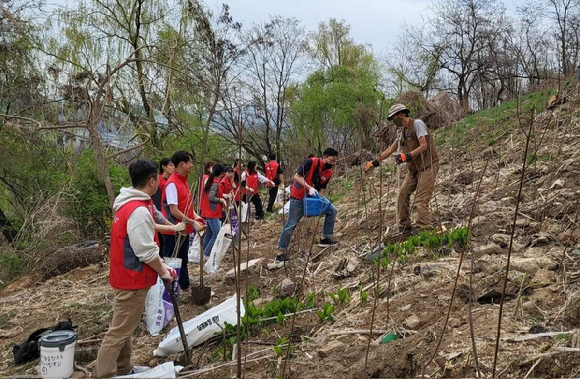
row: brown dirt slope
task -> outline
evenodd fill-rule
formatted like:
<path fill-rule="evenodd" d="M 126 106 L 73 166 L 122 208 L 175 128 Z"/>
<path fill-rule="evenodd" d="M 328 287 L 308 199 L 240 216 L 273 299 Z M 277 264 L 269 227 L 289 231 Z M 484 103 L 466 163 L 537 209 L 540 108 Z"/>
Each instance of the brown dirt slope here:
<path fill-rule="evenodd" d="M 351 301 L 335 305 L 334 322 L 321 323 L 314 312 L 297 315 L 289 373 L 294 378 L 416 377 L 424 374 L 430 377 L 476 377 L 468 317 L 469 279 L 473 273 L 473 318 L 475 341 L 482 375 L 491 376 L 499 306 L 497 292 L 501 292 L 520 175 L 524 135 L 517 121 L 515 105 L 497 111 L 478 114 L 436 134 L 442 162 L 432 205 L 434 223 L 450 229 L 467 223 L 477 182 L 485 162 L 489 162 L 473 224 L 472 243 L 459 274 L 459 282 L 444 340 L 433 362 L 426 366 L 442 333 L 460 254 L 447 248 L 434 252 L 421 248 L 407 263 L 397 262 L 392 272 L 383 269 L 374 329 L 384 331 L 373 336 L 374 341 L 385 332 L 398 334 L 398 339 L 388 344 L 372 344 L 365 372 L 365 354 L 368 336 L 355 330 L 369 330 L 373 300 L 374 269 L 362 256 L 377 245 L 379 230 L 379 197 L 384 208 L 385 241 L 393 241 L 397 181 L 393 164 L 384 165 L 382 190 L 379 170 L 361 178 L 357 168 L 333 182 L 329 195 L 340 209 L 335 234 L 342 243 L 326 251 L 314 246 L 312 254 L 317 259 L 309 264 L 301 294 L 316 293 L 315 307 L 322 307 L 340 287 L 350 289 Z M 580 151 L 577 144 L 580 136 L 579 87 L 566 87 L 565 100 L 536 115 L 516 231 L 504 311 L 497 372 L 502 377 L 578 377 L 579 353 L 564 350 L 572 346 L 570 333 L 517 341 L 517 337 L 544 332 L 571 332 L 580 325 L 580 252 L 577 248 L 580 230 L 573 226 L 580 197 Z M 90 375 L 98 347 L 112 315 L 112 291 L 108 284 L 108 264 L 103 262 L 40 282 L 33 275 L 10 284 L 0 292 L 0 376 L 36 374 L 34 363 L 16 367 L 12 364 L 11 346 L 24 340 L 31 331 L 70 316 L 78 327 L 80 345 L 77 350 L 77 369 Z M 271 378 L 281 376 L 282 361 L 272 347 L 290 332 L 290 319 L 284 322 L 269 321 L 252 328 L 243 353 L 248 353 L 247 378 Z M 269 272 L 265 267 L 250 272 L 248 283 L 260 291 L 260 302 L 280 295 L 280 283 L 285 277 L 300 283 L 316 219 L 302 220 L 293 240 L 292 263 L 288 268 Z M 224 363 L 223 347 L 217 339 L 192 351 L 194 364 L 182 374 L 211 378 L 235 376 L 235 366 L 215 367 L 231 362 L 231 346 Z M 273 259 L 282 220 L 276 215 L 254 225 L 248 239 L 243 239 L 243 257 Z M 136 364 L 156 364 L 175 357 L 155 359 L 151 353 L 163 336 L 151 337 L 141 328 L 134 333 L 133 353 Z M 235 293 L 235 285 L 225 280 L 225 273 L 233 267 L 233 258 L 228 254 L 219 272 L 205 281 L 213 290 L 210 308 Z M 343 258 L 358 263 L 352 275 L 338 281 L 333 272 Z M 183 298 L 180 305 L 183 317 L 188 320 L 204 310 Z M 522 122 L 525 129 L 531 103 L 546 105 L 544 99 L 532 96 L 522 102 Z M 369 292 L 369 301 L 360 304 L 360 287 Z M 191 276 L 195 285 L 199 265 L 191 265 Z"/>

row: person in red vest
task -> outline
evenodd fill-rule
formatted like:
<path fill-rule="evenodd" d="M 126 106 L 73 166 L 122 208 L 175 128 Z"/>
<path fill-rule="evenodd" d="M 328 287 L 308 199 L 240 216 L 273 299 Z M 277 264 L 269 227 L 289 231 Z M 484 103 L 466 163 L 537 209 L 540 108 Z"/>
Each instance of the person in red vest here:
<path fill-rule="evenodd" d="M 155 205 L 158 210 L 161 210 L 161 197 L 166 185 L 168 178 L 172 175 L 175 170 L 175 167 L 171 161 L 169 157 L 165 157 L 160 160 L 159 166 L 158 185 L 158 190 L 152 198 Z"/>
<path fill-rule="evenodd" d="M 203 192 L 203 188 L 212 172 L 213 168 L 213 166 L 217 163 L 214 161 L 209 161 L 204 164 L 204 170 L 201 182 L 199 186 L 199 192 L 198 197 L 199 205 L 201 205 L 201 200 Z"/>
<path fill-rule="evenodd" d="M 233 195 L 234 183 L 234 169 L 230 166 L 224 166 L 224 175 L 220 182 L 220 185 L 222 189 L 224 196 L 225 200 L 233 200 L 234 194 Z"/>
<path fill-rule="evenodd" d="M 162 158 L 159 164 L 158 189 L 156 193 L 152 197 L 153 202 L 157 210 L 161 211 L 161 198 L 165 188 L 168 179 L 174 171 L 175 167 L 169 158 L 165 157 L 166 158 Z M 163 251 L 164 239 L 162 234 L 158 232 L 160 251 Z"/>
<path fill-rule="evenodd" d="M 227 205 L 220 182 L 224 176 L 224 166 L 218 163 L 213 166 L 213 170 L 206 183 L 203 188 L 201 214 L 206 223 L 206 232 L 204 238 L 204 262 L 210 256 L 211 251 L 219 233 L 221 226 L 222 211 Z"/>
<path fill-rule="evenodd" d="M 191 234 L 194 229 L 201 230 L 203 226 L 196 220 L 200 218 L 194 211 L 193 197 L 188 184 L 188 176 L 193 167 L 193 155 L 186 151 L 178 151 L 172 155 L 171 160 L 175 167 L 175 171 L 168 179 L 162 198 L 162 210 L 163 214 L 169 221 L 174 222 L 182 221 L 187 224 L 184 233 Z M 189 290 L 190 283 L 188 271 L 188 259 L 189 237 L 181 235 L 177 236 L 171 233 L 165 233 L 163 257 L 172 257 L 175 249 L 177 249 L 177 257 L 181 259 L 181 269 L 179 275 L 179 285 L 182 290 L 187 291 Z"/>
<path fill-rule="evenodd" d="M 160 257 L 156 230 L 170 232 L 179 232 L 185 228 L 185 224 L 172 225 L 157 211 L 152 202 L 151 197 L 158 189 L 157 165 L 153 162 L 145 160 L 139 160 L 130 164 L 129 169 L 132 184 L 131 188 L 122 188 L 113 205 L 115 213 L 111 233 L 110 262 L 110 274 L 109 281 L 114 290 L 114 299 L 113 316 L 108 330 L 102 341 L 96 361 L 94 377 L 101 378 L 138 373 L 149 368 L 146 367 L 133 367 L 131 363 L 131 338 L 140 321 L 145 305 L 146 297 L 150 287 L 156 284 L 159 276 L 166 281 L 173 281 L 177 276 L 176 271 L 164 263 Z"/>
<path fill-rule="evenodd" d="M 259 183 L 264 183 L 271 187 L 275 184 L 256 170 L 256 161 L 250 161 L 247 165 L 247 169 L 242 174 L 242 181 L 241 185 L 244 189 L 243 201 L 246 202 L 251 201 L 254 205 L 256 209 L 256 220 L 260 220 L 264 218 L 264 214 L 261 199 L 258 192 L 259 187 Z"/>
<path fill-rule="evenodd" d="M 272 152 L 269 156 L 269 162 L 265 165 L 266 177 L 275 184 L 269 188 L 269 193 L 268 203 L 266 211 L 272 213 L 274 204 L 278 193 L 278 187 L 284 180 L 283 174 L 283 170 L 280 166 L 276 160 L 277 156 Z"/>
<path fill-rule="evenodd" d="M 332 168 L 338 157 L 338 151 L 332 148 L 326 148 L 321 159 L 315 157 L 306 159 L 298 169 L 295 174 L 290 193 L 290 208 L 288 214 L 288 219 L 281 232 L 278 245 L 278 251 L 275 262 L 280 267 L 289 260 L 287 252 L 293 232 L 297 224 L 304 214 L 304 207 L 303 200 L 306 195 L 316 196 L 326 188 L 333 174 Z M 334 226 L 338 209 L 331 204 L 329 208 L 324 212 L 325 217 L 322 236 L 318 246 L 325 247 L 336 245 L 337 241 L 333 239 Z"/>

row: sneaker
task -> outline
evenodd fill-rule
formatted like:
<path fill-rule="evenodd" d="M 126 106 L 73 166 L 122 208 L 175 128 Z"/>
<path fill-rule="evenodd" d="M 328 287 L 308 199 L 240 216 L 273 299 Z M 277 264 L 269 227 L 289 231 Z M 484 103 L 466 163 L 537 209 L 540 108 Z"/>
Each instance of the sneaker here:
<path fill-rule="evenodd" d="M 262 216 L 257 216 L 256 215 L 255 220 L 263 220 L 264 218 L 263 214 Z"/>
<path fill-rule="evenodd" d="M 338 244 L 339 243 L 335 240 L 326 237 L 322 239 L 321 239 L 319 243 L 318 244 L 319 247 L 328 247 L 333 246 Z"/>
<path fill-rule="evenodd" d="M 273 210 L 271 209 L 266 209 L 266 212 L 269 213 L 273 213 Z"/>
<path fill-rule="evenodd" d="M 282 268 L 289 264 L 289 258 L 288 254 L 284 253 L 282 253 L 277 255 L 274 261 L 268 264 L 267 268 L 269 269 L 267 270 L 273 270 Z"/>
<path fill-rule="evenodd" d="M 412 227 L 410 226 L 403 227 L 399 226 L 398 229 L 399 234 L 410 234 L 412 231 Z"/>
<path fill-rule="evenodd" d="M 286 253 L 281 253 L 276 256 L 275 261 L 280 262 L 288 262 L 290 260 L 288 254 Z"/>

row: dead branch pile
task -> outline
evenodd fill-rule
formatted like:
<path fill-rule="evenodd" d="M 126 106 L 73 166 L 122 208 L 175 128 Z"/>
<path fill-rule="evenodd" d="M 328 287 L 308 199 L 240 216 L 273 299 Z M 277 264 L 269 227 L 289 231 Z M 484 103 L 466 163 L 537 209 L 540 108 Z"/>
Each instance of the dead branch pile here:
<path fill-rule="evenodd" d="M 404 104 L 411 110 L 411 117 L 422 119 L 431 129 L 436 129 L 442 127 L 448 126 L 453 122 L 459 120 L 464 114 L 463 110 L 459 103 L 451 98 L 449 94 L 445 92 L 441 92 L 431 100 L 427 100 L 422 93 L 415 91 L 409 91 L 401 95 L 396 101 Z"/>
<path fill-rule="evenodd" d="M 38 269 L 42 272 L 43 280 L 66 273 L 76 268 L 82 268 L 102 261 L 108 251 L 108 245 L 95 241 L 88 241 L 80 244 L 77 244 L 56 250 L 55 252 L 46 256 L 39 262 Z"/>

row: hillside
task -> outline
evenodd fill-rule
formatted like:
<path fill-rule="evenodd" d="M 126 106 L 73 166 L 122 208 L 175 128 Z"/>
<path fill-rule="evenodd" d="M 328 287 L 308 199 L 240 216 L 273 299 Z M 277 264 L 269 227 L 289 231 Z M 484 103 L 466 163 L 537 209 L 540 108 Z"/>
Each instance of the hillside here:
<path fill-rule="evenodd" d="M 580 252 L 577 247 L 580 236 L 580 228 L 575 227 L 580 197 L 580 85 L 568 85 L 548 109 L 553 90 L 534 93 L 492 109 L 477 113 L 435 133 L 441 164 L 432 206 L 433 221 L 449 230 L 467 225 L 481 172 L 487 163 L 472 223 L 472 239 L 461 268 L 455 298 L 451 297 L 461 252 L 456 244 L 423 247 L 381 270 L 380 291 L 373 330 L 380 330 L 373 340 L 391 332 L 399 338 L 387 344 L 372 344 L 368 359 L 368 374 L 378 377 L 476 377 L 468 313 L 470 296 L 475 340 L 482 376 L 491 376 L 498 314 L 510 236 L 516 205 L 525 140 L 532 109 L 536 109 L 516 227 L 504 309 L 497 372 L 503 377 L 543 377 L 578 376 L 578 353 L 564 350 L 572 346 L 569 332 L 580 326 Z M 393 163 L 363 177 L 357 167 L 335 181 L 327 194 L 339 209 L 336 230 L 340 245 L 330 249 L 314 247 L 299 298 L 314 293 L 313 307 L 322 308 L 325 303 L 334 304 L 333 319 L 321 322 L 315 311 L 304 311 L 297 316 L 289 371 L 292 378 L 363 378 L 368 335 L 355 332 L 369 329 L 374 298 L 372 286 L 376 269 L 364 256 L 377 246 L 380 223 L 379 201 L 384 208 L 384 244 L 400 241 L 393 233 L 397 184 Z M 35 375 L 36 362 L 16 367 L 12 362 L 12 344 L 21 343 L 32 331 L 70 317 L 78 327 L 77 370 L 90 376 L 101 339 L 111 319 L 113 295 L 108 283 L 108 262 L 96 263 L 41 282 L 35 273 L 6 285 L 0 292 L 0 341 L 1 347 L 0 376 Z M 272 272 L 263 267 L 250 271 L 248 278 L 254 306 L 269 304 L 285 293 L 280 283 L 286 278 L 300 284 L 317 219 L 303 220 L 294 235 L 291 266 Z M 247 378 L 280 377 L 282 361 L 272 347 L 290 332 L 291 318 L 264 321 L 251 326 L 245 347 L 248 353 Z M 193 349 L 193 365 L 181 373 L 206 378 L 235 376 L 235 365 L 204 371 L 231 360 L 231 342 L 217 340 Z M 282 221 L 277 214 L 251 227 L 249 240 L 243 239 L 244 257 L 249 250 L 249 259 L 273 259 Z M 228 254 L 219 272 L 206 278 L 206 284 L 212 287 L 211 308 L 233 295 L 236 287 L 224 275 L 233 267 L 233 258 Z M 133 340 L 134 363 L 154 365 L 168 360 L 154 358 L 152 353 L 164 336 L 152 337 L 140 327 Z M 179 303 L 183 319 L 190 319 L 204 311 L 185 298 Z M 433 362 L 425 367 L 439 340 L 451 301 L 451 312 L 441 347 Z M 336 278 L 335 269 L 345 259 L 356 267 L 343 278 Z M 351 299 L 341 302 L 338 295 L 348 288 Z M 200 266 L 191 264 L 191 277 L 196 277 Z M 544 332 L 563 332 L 553 337 L 538 337 Z M 368 300 L 361 302 L 361 292 L 367 292 Z M 105 252 L 102 243 L 93 249 Z M 532 334 L 539 338 L 517 339 Z M 469 289 L 470 279 L 473 284 L 472 296 Z"/>

